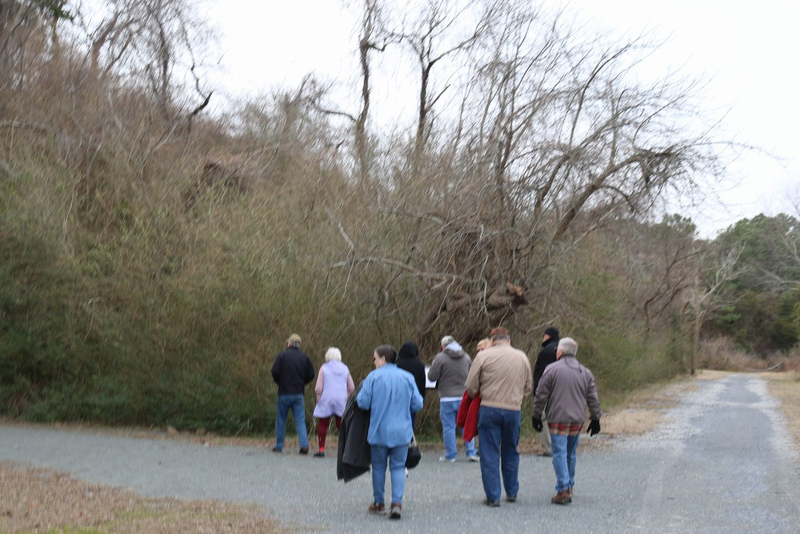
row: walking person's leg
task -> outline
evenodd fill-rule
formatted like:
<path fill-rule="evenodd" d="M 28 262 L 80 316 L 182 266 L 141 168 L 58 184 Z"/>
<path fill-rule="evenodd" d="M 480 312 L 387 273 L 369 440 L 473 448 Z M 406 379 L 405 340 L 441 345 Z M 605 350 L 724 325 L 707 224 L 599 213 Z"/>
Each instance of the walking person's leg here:
<path fill-rule="evenodd" d="M 304 398 L 302 394 L 293 395 L 292 406 L 292 411 L 298 438 L 299 446 L 301 453 L 308 452 L 309 445 L 307 431 L 305 421 L 305 407 Z"/>
<path fill-rule="evenodd" d="M 503 410 L 503 425 L 501 451 L 501 459 L 503 482 L 507 498 L 511 501 L 515 501 L 519 490 L 519 467 L 520 457 L 518 449 L 520 430 L 520 411 L 507 410 Z"/>
<path fill-rule="evenodd" d="M 482 406 L 479 411 L 478 434 L 481 446 L 480 463 L 482 481 L 488 504 L 495 505 L 499 502 L 501 493 L 500 468 L 500 450 L 502 426 L 498 413 L 499 409 Z"/>
<path fill-rule="evenodd" d="M 545 415 L 546 411 L 542 414 L 542 420 L 543 426 L 545 430 L 539 433 L 540 441 L 540 445 L 542 450 L 542 454 L 546 456 L 552 456 L 552 450 L 551 437 L 549 431 L 547 431 L 548 427 L 548 423 Z"/>
<path fill-rule="evenodd" d="M 557 481 L 555 488 L 557 493 L 550 501 L 554 504 L 567 504 L 571 502 L 571 497 L 569 494 L 569 484 L 570 478 L 567 458 L 568 440 L 568 436 L 565 435 L 551 434 L 552 452 L 552 460 Z"/>
<path fill-rule="evenodd" d="M 456 418 L 460 401 L 440 401 L 440 419 L 442 426 L 443 441 L 445 448 L 445 454 L 444 459 L 449 460 L 455 460 L 457 456 L 456 427 Z"/>
<path fill-rule="evenodd" d="M 478 459 L 478 454 L 475 445 L 475 437 L 473 439 L 465 443 L 466 449 L 466 454 L 468 459 L 475 461 Z M 462 440 L 463 438 L 463 428 L 462 430 Z"/>
<path fill-rule="evenodd" d="M 326 417 L 322 418 L 318 418 L 318 423 L 317 427 L 318 431 L 319 453 L 324 453 L 326 438 L 330 421 L 330 417 Z"/>
<path fill-rule="evenodd" d="M 337 431 L 339 431 L 341 427 L 342 417 L 337 415 L 336 417 L 335 415 L 335 421 L 337 429 Z"/>
<path fill-rule="evenodd" d="M 373 504 L 380 505 L 380 509 L 369 509 L 373 512 L 383 512 L 386 473 L 388 454 L 388 448 L 380 445 L 371 445 L 371 463 L 373 494 Z"/>
<path fill-rule="evenodd" d="M 576 435 L 568 437 L 567 442 L 567 448 L 566 452 L 568 473 L 569 477 L 568 485 L 568 489 L 571 490 L 575 483 L 575 472 L 577 456 L 577 450 L 580 437 L 580 433 Z"/>
<path fill-rule="evenodd" d="M 285 429 L 286 421 L 289 409 L 289 402 L 286 395 L 279 395 L 277 399 L 276 414 L 276 428 L 275 432 L 276 442 L 273 450 L 278 452 L 283 450 L 285 438 Z"/>
<path fill-rule="evenodd" d="M 402 504 L 404 494 L 405 474 L 405 467 L 408 451 L 408 445 L 402 445 L 388 449 L 389 466 L 392 488 L 391 493 L 392 495 L 391 504 Z"/>
<path fill-rule="evenodd" d="M 556 484 L 555 488 L 556 492 L 560 492 L 569 488 L 569 473 L 567 459 L 567 436 L 552 434 L 551 440 L 553 451 L 553 456 L 552 461 L 556 477 Z"/>

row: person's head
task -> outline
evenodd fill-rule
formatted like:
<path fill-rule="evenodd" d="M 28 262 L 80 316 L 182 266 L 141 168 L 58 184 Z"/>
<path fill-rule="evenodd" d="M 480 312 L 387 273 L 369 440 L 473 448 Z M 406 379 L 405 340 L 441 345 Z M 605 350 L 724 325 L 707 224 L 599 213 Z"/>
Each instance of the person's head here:
<path fill-rule="evenodd" d="M 396 362 L 397 352 L 392 345 L 383 345 L 376 347 L 374 352 L 373 359 L 376 369 L 377 369 L 388 363 L 394 364 Z"/>
<path fill-rule="evenodd" d="M 576 356 L 578 349 L 578 345 L 576 341 L 571 338 L 567 337 L 565 338 L 561 338 L 558 343 L 556 356 L 558 360 L 559 359 L 564 356 Z"/>
<path fill-rule="evenodd" d="M 492 329 L 489 337 L 493 345 L 499 343 L 504 343 L 511 344 L 511 338 L 509 330 L 504 327 L 499 326 Z"/>
<path fill-rule="evenodd" d="M 291 334 L 287 340 L 287 347 L 299 347 L 301 343 L 301 338 L 298 334 L 294 333 L 292 334 Z"/>
<path fill-rule="evenodd" d="M 450 335 L 445 335 L 441 340 L 441 342 L 440 343 L 443 351 L 445 347 L 456 340 L 455 339 L 454 337 Z"/>
<path fill-rule="evenodd" d="M 479 352 L 491 346 L 491 340 L 488 338 L 484 338 L 479 341 L 478 341 L 476 349 L 478 353 Z"/>
<path fill-rule="evenodd" d="M 335 347 L 330 347 L 327 351 L 325 355 L 325 362 L 334 361 L 341 361 L 341 350 Z"/>
<path fill-rule="evenodd" d="M 557 328 L 551 326 L 547 328 L 546 328 L 544 332 L 543 341 L 547 341 L 550 339 L 558 339 L 559 337 L 559 332 Z"/>
<path fill-rule="evenodd" d="M 403 358 L 418 358 L 419 354 L 419 348 L 415 343 L 411 341 L 406 341 L 401 347 L 397 354 L 398 359 Z"/>

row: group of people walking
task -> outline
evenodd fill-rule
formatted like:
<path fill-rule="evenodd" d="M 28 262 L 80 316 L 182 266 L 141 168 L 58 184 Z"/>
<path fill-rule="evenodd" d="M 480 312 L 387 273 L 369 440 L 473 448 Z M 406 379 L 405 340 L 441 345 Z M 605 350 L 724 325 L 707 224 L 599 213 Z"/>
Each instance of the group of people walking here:
<path fill-rule="evenodd" d="M 441 348 L 427 372 L 419 357 L 419 348 L 412 342 L 404 343 L 399 352 L 389 345 L 380 345 L 373 353 L 374 368 L 357 389 L 337 347 L 328 349 L 315 386 L 317 400 L 313 417 L 318 418 L 319 458 L 325 455 L 325 441 L 331 417 L 340 428 L 345 410 L 360 410 L 368 421 L 360 433 L 343 430 L 339 458 L 342 463 L 343 440 L 361 440 L 368 463 L 372 473 L 373 501 L 367 508 L 370 513 L 387 514 L 392 520 L 401 518 L 409 445 L 413 440 L 416 414 L 422 409 L 427 382 L 434 382 L 439 395 L 439 409 L 445 451 L 439 462 L 455 462 L 457 457 L 457 426 L 464 428 L 465 451 L 468 461 L 479 462 L 485 496 L 484 504 L 497 508 L 504 490 L 507 502 L 516 502 L 519 490 L 519 444 L 522 402 L 533 393 L 532 422 L 534 429 L 541 434 L 545 454 L 552 455 L 556 481 L 556 493 L 550 502 L 563 505 L 572 502 L 577 448 L 588 405 L 591 421 L 587 429 L 591 436 L 599 432 L 601 412 L 593 374 L 576 359 L 578 345 L 573 338 L 559 338 L 558 330 L 550 326 L 545 332 L 542 345 L 533 372 L 527 354 L 512 346 L 510 333 L 505 327 L 496 327 L 479 343 L 474 361 L 451 335 L 441 339 Z M 291 409 L 295 421 L 301 455 L 309 452 L 303 397 L 303 387 L 314 379 L 315 373 L 310 358 L 300 350 L 301 337 L 293 333 L 273 364 L 272 375 L 278 386 L 275 453 L 283 451 L 286 419 Z M 385 500 L 386 469 L 390 472 L 391 498 L 388 509 Z M 476 429 L 480 450 L 474 445 Z"/>

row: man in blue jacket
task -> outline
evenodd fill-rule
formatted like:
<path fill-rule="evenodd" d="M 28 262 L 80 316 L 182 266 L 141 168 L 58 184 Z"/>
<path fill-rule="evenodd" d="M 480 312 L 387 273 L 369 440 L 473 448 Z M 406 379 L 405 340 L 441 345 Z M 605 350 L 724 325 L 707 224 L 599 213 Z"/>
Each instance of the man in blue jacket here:
<path fill-rule="evenodd" d="M 300 350 L 301 337 L 294 333 L 287 339 L 287 349 L 278 354 L 271 370 L 273 379 L 278 386 L 278 397 L 276 413 L 276 442 L 272 452 L 282 453 L 284 445 L 286 423 L 289 409 L 292 411 L 300 448 L 300 454 L 307 454 L 309 450 L 308 438 L 305 421 L 304 387 L 314 379 L 315 373 L 313 365 L 309 357 Z"/>
<path fill-rule="evenodd" d="M 390 469 L 392 497 L 389 519 L 400 519 L 404 492 L 405 468 L 409 443 L 412 437 L 411 412 L 416 413 L 422 408 L 423 400 L 411 374 L 396 367 L 397 351 L 391 345 L 381 345 L 374 350 L 373 359 L 376 369 L 367 376 L 356 399 L 359 408 L 370 411 L 370 421 L 367 440 L 371 448 L 372 480 L 374 501 L 368 508 L 369 513 L 380 514 L 385 513 L 384 495 L 387 463 Z"/>

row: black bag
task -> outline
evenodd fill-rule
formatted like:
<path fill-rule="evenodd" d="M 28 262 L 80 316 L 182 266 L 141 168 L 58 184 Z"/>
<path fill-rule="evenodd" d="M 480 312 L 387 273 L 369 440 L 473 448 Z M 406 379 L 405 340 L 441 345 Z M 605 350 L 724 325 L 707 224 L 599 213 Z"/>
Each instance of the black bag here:
<path fill-rule="evenodd" d="M 406 463 L 406 468 L 411 469 L 415 468 L 419 463 L 421 459 L 422 454 L 416 442 L 415 437 L 412 432 L 412 440 L 408 448 L 408 451 Z"/>

